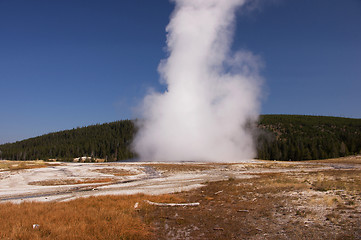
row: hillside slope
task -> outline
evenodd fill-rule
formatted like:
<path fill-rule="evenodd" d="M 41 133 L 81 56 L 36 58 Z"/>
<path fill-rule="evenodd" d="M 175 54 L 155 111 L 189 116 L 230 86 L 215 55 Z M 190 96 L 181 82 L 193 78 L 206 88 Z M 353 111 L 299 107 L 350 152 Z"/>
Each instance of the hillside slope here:
<path fill-rule="evenodd" d="M 76 157 L 87 156 L 97 158 L 102 158 L 108 161 L 121 160 L 135 157 L 129 148 L 135 131 L 133 122 L 129 120 L 120 121 L 98 125 L 94 125 L 86 127 L 52 133 L 29 139 L 8 144 L 0 145 L 0 158 L 12 160 L 51 159 L 56 159 L 66 161 L 71 161 Z"/>
<path fill-rule="evenodd" d="M 258 137 L 257 141 L 258 157 L 262 159 L 291 160 L 301 160 L 320 159 L 341 157 L 349 155 L 359 154 L 361 150 L 361 119 L 355 119 L 335 117 L 313 116 L 289 115 L 265 115 L 261 117 L 259 128 L 262 130 Z"/>
<path fill-rule="evenodd" d="M 290 115 L 262 115 L 255 131 L 255 138 L 258 154 L 258 158 L 263 159 L 288 160 L 302 160 L 332 158 L 361 153 L 361 119 L 356 119 L 332 117 Z M 87 156 L 94 158 L 100 158 L 110 161 L 122 160 L 134 158 L 135 154 L 131 150 L 130 145 L 135 132 L 135 127 L 132 121 L 128 120 L 120 121 L 52 133 L 37 137 L 17 142 L 0 145 L 0 159 L 18 160 L 51 159 L 56 159 L 66 161 L 72 161 L 74 157 Z"/>

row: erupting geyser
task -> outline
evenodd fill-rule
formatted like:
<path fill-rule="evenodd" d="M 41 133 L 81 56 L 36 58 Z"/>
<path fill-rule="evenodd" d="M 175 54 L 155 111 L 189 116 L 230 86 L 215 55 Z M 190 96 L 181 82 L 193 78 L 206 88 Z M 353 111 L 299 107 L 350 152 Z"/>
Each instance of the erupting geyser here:
<path fill-rule="evenodd" d="M 248 51 L 230 52 L 231 40 L 233 35 L 235 22 L 235 13 L 238 8 L 245 4 L 246 0 L 174 0 L 176 6 L 169 24 L 166 29 L 169 57 L 160 63 L 159 72 L 168 89 L 163 93 L 152 93 L 145 97 L 138 132 L 133 143 L 134 150 L 138 153 L 141 160 L 150 161 L 239 161 L 254 158 L 255 152 L 251 132 L 246 126 L 250 121 L 257 121 L 259 110 L 260 80 L 258 73 L 258 62 L 256 57 Z"/>

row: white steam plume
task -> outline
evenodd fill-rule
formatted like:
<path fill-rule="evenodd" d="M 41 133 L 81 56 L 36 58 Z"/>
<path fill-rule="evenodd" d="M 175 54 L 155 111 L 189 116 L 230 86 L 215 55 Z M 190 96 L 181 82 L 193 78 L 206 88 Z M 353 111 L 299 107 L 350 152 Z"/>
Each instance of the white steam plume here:
<path fill-rule="evenodd" d="M 246 127 L 248 122 L 257 120 L 259 111 L 260 78 L 257 73 L 259 64 L 257 58 L 249 52 L 243 51 L 231 54 L 230 47 L 234 29 L 236 9 L 245 4 L 246 0 L 174 0 L 176 6 L 167 29 L 167 44 L 169 55 L 168 59 L 162 61 L 159 67 L 159 72 L 168 89 L 163 93 L 152 93 L 145 97 L 142 110 L 143 114 L 142 119 L 139 123 L 139 130 L 133 143 L 134 149 L 142 161 L 240 161 L 253 158 L 255 154 L 251 132 Z"/>

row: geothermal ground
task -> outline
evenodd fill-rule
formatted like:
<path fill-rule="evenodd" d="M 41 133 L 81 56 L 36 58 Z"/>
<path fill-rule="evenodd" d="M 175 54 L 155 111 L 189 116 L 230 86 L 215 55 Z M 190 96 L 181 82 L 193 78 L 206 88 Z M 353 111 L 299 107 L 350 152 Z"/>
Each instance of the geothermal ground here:
<path fill-rule="evenodd" d="M 150 227 L 152 233 L 145 238 L 164 239 L 323 239 L 361 239 L 361 156 L 347 158 L 302 162 L 252 161 L 241 163 L 122 163 L 65 163 L 19 162 L 0 161 L 0 203 L 0 207 L 7 203 L 39 202 L 49 202 L 53 203 L 68 202 L 81 197 L 109 195 L 122 195 L 145 194 L 128 208 Z M 172 196 L 172 203 L 193 203 L 189 205 L 153 205 L 157 200 L 153 195 Z M 85 237 L 77 236 L 78 239 L 90 239 Z M 0 236 L 8 237 L 13 235 L 2 235 L 0 230 Z M 157 202 L 171 201 L 161 199 Z"/>

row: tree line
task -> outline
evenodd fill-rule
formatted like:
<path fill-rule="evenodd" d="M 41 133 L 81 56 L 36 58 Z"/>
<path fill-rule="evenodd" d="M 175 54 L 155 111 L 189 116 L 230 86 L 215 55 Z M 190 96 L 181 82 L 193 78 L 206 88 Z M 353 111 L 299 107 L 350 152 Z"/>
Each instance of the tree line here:
<path fill-rule="evenodd" d="M 289 160 L 293 161 L 332 158 L 357 154 L 361 154 L 361 119 L 356 119 L 333 117 L 292 115 L 261 115 L 258 123 L 253 127 L 254 139 L 259 159 L 272 160 Z M 62 161 L 72 161 L 77 157 L 87 156 L 93 159 L 100 158 L 106 161 L 117 161 L 135 158 L 136 154 L 131 150 L 131 143 L 136 132 L 135 122 L 127 119 L 115 122 L 95 125 L 52 133 L 12 143 L 0 145 L 0 159 L 16 160 L 55 159 Z"/>
<path fill-rule="evenodd" d="M 349 155 L 361 154 L 361 119 L 355 119 L 335 117 L 313 116 L 289 115 L 265 115 L 260 118 L 258 128 L 260 131 L 256 139 L 257 145 L 258 158 L 262 159 L 289 160 L 302 160 L 321 159 L 343 157 Z"/>
<path fill-rule="evenodd" d="M 130 147 L 135 130 L 135 126 L 131 120 L 123 120 L 110 123 L 100 124 L 79 128 L 52 133 L 21 141 L 0 145 L 0 158 L 12 160 L 29 160 L 40 159 L 44 160 L 55 159 L 63 161 L 73 161 L 73 158 L 85 156 L 93 158 L 101 158 L 110 161 L 129 159 L 135 156 Z"/>

